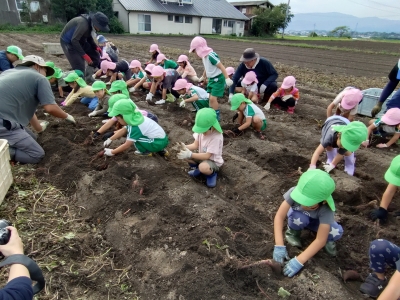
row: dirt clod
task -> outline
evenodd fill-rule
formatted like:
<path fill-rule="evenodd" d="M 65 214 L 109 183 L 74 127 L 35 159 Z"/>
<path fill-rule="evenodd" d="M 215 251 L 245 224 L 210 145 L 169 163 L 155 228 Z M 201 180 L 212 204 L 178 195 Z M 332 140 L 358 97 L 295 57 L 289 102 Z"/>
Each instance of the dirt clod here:
<path fill-rule="evenodd" d="M 356 271 L 352 270 L 348 270 L 344 272 L 342 277 L 343 277 L 344 282 L 351 281 L 363 280 L 360 274 Z"/>

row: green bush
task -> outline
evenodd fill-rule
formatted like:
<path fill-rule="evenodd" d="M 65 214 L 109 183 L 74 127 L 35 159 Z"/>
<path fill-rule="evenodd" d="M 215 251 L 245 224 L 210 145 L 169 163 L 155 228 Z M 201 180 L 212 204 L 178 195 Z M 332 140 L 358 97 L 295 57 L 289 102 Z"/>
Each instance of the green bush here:
<path fill-rule="evenodd" d="M 110 32 L 110 33 L 121 34 L 125 32 L 125 31 L 121 22 L 120 22 L 115 16 L 111 18 L 109 22 Z"/>
<path fill-rule="evenodd" d="M 0 24 L 0 31 L 25 32 L 23 31 L 30 32 L 35 32 L 50 33 L 56 32 L 60 33 L 65 25 L 60 23 L 51 25 L 45 24 L 39 24 L 27 23 L 25 24 L 16 25 L 6 24 Z"/>

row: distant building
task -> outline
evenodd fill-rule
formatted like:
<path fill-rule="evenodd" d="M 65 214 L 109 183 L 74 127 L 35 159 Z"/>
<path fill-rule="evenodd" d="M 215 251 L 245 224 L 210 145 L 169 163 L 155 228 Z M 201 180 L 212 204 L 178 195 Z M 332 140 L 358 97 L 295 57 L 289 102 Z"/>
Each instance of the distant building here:
<path fill-rule="evenodd" d="M 0 3 L 0 24 L 9 24 L 16 25 L 20 23 L 19 13 L 17 9 L 17 5 L 16 0 L 1 0 Z"/>

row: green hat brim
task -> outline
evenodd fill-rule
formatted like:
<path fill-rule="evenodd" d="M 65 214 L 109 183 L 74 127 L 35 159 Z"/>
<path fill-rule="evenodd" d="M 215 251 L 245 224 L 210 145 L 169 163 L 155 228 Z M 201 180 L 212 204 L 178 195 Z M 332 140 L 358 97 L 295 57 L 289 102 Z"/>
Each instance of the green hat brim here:
<path fill-rule="evenodd" d="M 210 127 L 204 128 L 206 127 L 201 127 L 195 124 L 192 129 L 193 132 L 198 133 L 200 134 L 205 132 L 209 130 L 210 128 Z M 216 130 L 221 133 L 223 132 L 221 127 L 217 119 L 212 126 L 211 127 L 212 127 Z"/>
<path fill-rule="evenodd" d="M 241 104 L 241 103 L 245 102 L 246 104 L 250 104 L 254 103 L 250 100 L 246 98 L 247 99 L 243 99 L 243 101 L 242 101 L 237 104 L 232 104 L 231 106 L 231 110 L 237 110 Z"/>
<path fill-rule="evenodd" d="M 400 178 L 392 173 L 389 166 L 389 168 L 386 172 L 384 176 L 384 177 L 387 182 L 396 186 L 400 186 Z"/>
<path fill-rule="evenodd" d="M 345 136 L 344 132 L 347 125 L 333 125 L 332 128 L 334 131 L 342 133 L 341 138 L 340 140 L 343 147 L 345 149 L 351 152 L 353 152 L 357 150 L 360 147 L 361 143 L 359 145 L 348 142 L 348 141 Z"/>
<path fill-rule="evenodd" d="M 322 199 L 318 201 L 317 201 L 306 196 L 301 193 L 300 188 L 297 187 L 291 192 L 290 197 L 297 203 L 301 205 L 309 207 L 317 204 L 323 201 L 326 201 L 332 211 L 336 211 L 334 201 L 332 195 L 328 195 L 327 199 Z"/>

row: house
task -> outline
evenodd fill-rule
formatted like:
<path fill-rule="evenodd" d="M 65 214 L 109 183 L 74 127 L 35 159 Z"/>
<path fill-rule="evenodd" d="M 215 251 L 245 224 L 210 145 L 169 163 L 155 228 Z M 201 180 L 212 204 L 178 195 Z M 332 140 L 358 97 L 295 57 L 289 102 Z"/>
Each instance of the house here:
<path fill-rule="evenodd" d="M 18 12 L 16 0 L 1 0 L 0 3 L 0 24 L 9 24 L 16 25 L 20 23 L 19 12 Z"/>
<path fill-rule="evenodd" d="M 244 22 L 249 19 L 225 0 L 113 0 L 113 9 L 119 19 L 127 32 L 134 34 L 146 33 L 163 34 L 182 34 L 187 35 L 210 34 L 219 34 L 226 35 L 235 34 L 242 37 L 244 30 Z"/>

